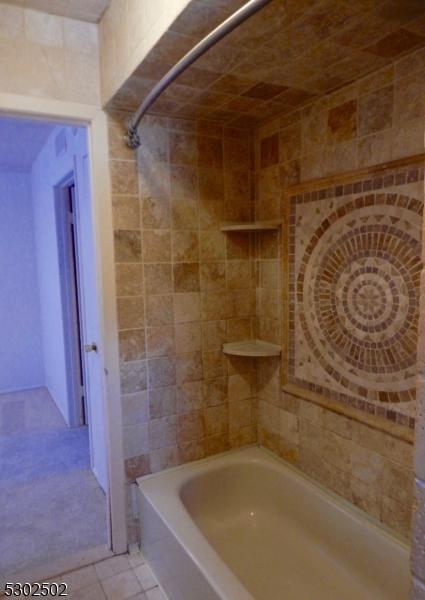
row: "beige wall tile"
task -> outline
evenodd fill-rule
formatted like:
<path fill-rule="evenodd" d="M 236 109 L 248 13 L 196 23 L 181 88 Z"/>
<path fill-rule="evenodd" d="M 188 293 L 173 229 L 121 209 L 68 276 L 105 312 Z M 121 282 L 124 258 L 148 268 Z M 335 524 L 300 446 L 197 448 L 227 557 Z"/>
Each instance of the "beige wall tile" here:
<path fill-rule="evenodd" d="M 123 362 L 144 359 L 146 350 L 145 345 L 145 333 L 144 329 L 137 329 L 133 330 L 119 331 L 119 345 L 120 361 Z"/>
<path fill-rule="evenodd" d="M 201 290 L 204 292 L 214 292 L 224 290 L 226 289 L 226 266 L 224 262 L 210 262 L 208 263 L 202 263 L 200 270 L 200 280 Z M 227 277 L 227 285 L 229 285 L 229 280 Z"/>
<path fill-rule="evenodd" d="M 110 170 L 111 176 L 112 192 L 116 194 L 127 195 L 138 195 L 138 189 L 136 165 L 134 161 L 112 160 L 110 162 Z"/>
<path fill-rule="evenodd" d="M 227 433 L 229 425 L 228 424 L 228 404 L 222 404 L 222 405 L 210 407 L 204 410 L 205 435 L 216 435 L 223 434 Z"/>
<path fill-rule="evenodd" d="M 181 384 L 177 389 L 177 412 L 180 414 L 201 410 L 204 404 L 202 394 L 202 381 L 195 381 L 191 382 L 186 382 Z"/>
<path fill-rule="evenodd" d="M 205 432 L 203 415 L 201 411 L 195 411 L 187 413 L 178 416 L 177 435 L 178 444 L 181 445 L 194 440 L 197 440 L 203 437 Z"/>
<path fill-rule="evenodd" d="M 123 419 L 123 425 L 129 425 L 139 423 L 144 423 L 148 421 L 150 416 L 148 397 L 146 391 L 136 393 L 123 395 L 121 399 Z"/>
<path fill-rule="evenodd" d="M 215 378 L 220 377 L 226 373 L 226 365 L 222 350 L 221 349 L 217 350 L 204 351 L 202 355 L 203 367 L 203 374 L 205 378 Z"/>
<path fill-rule="evenodd" d="M 62 47 L 64 42 L 64 35 L 63 18 L 50 14 L 34 10 L 26 9 L 25 12 L 25 32 L 28 40 L 34 43 L 47 46 L 56 47 Z"/>
<path fill-rule="evenodd" d="M 25 14 L 23 8 L 16 6 L 11 6 L 8 4 L 0 4 L 0 36 L 3 38 L 8 38 L 13 39 L 23 37 L 24 33 L 24 23 L 25 21 L 24 16 Z"/>
<path fill-rule="evenodd" d="M 159 263 L 146 263 L 144 266 L 145 289 L 147 294 L 166 294 L 172 291 L 172 271 L 171 264 Z"/>
<path fill-rule="evenodd" d="M 169 356 L 174 354 L 175 348 L 174 328 L 171 326 L 159 326 L 157 327 L 147 327 L 146 332 L 146 338 L 147 352 L 149 357 Z"/>
<path fill-rule="evenodd" d="M 223 344 L 226 340 L 226 321 L 222 320 L 223 321 L 210 321 L 202 323 L 202 348 L 205 352 L 205 350 L 212 350 L 221 349 Z"/>
<path fill-rule="evenodd" d="M 121 363 L 120 369 L 121 381 L 121 392 L 124 394 L 139 392 L 145 390 L 147 381 L 146 365 L 146 361 L 130 361 L 132 362 Z"/>
<path fill-rule="evenodd" d="M 193 230 L 198 227 L 199 215 L 199 209 L 197 200 L 192 197 L 183 197 L 179 198 L 171 198 L 171 215 L 172 227 L 175 229 L 186 229 Z"/>
<path fill-rule="evenodd" d="M 200 288 L 199 267 L 199 263 L 175 263 L 173 266 L 173 272 L 174 292 L 178 293 L 191 292 L 198 292 Z"/>
<path fill-rule="evenodd" d="M 147 262 L 169 262 L 171 259 L 171 238 L 169 230 L 145 230 L 143 233 L 143 259 Z"/>
<path fill-rule="evenodd" d="M 177 441 L 177 416 L 169 416 L 158 419 L 151 420 L 148 425 L 149 445 L 150 450 L 154 450 L 176 445 Z"/>
<path fill-rule="evenodd" d="M 97 53 L 98 43 L 97 28 L 90 23 L 79 21 L 73 19 L 63 18 L 64 36 L 64 47 L 72 52 L 81 53 L 87 55 L 92 55 Z"/>
<path fill-rule="evenodd" d="M 143 266 L 139 263 L 121 263 L 115 265 L 116 283 L 116 288 L 117 296 L 140 296 L 143 292 Z"/>
<path fill-rule="evenodd" d="M 221 261 L 225 259 L 225 238 L 222 232 L 218 231 L 202 231 L 200 237 L 200 247 L 201 261 L 205 262 L 210 261 Z"/>
<path fill-rule="evenodd" d="M 172 253 L 173 261 L 178 262 L 195 262 L 199 261 L 199 235 L 197 230 L 193 231 L 189 230 L 178 230 L 172 232 Z"/>
<path fill-rule="evenodd" d="M 201 319 L 201 298 L 199 293 L 188 292 L 190 293 L 179 293 L 173 295 L 174 309 L 174 319 L 175 323 L 184 323 L 198 321 Z"/>
<path fill-rule="evenodd" d="M 156 326 L 165 325 L 173 323 L 173 296 L 165 294 L 166 295 L 150 295 L 146 296 L 146 323 L 150 326 Z"/>
<path fill-rule="evenodd" d="M 174 385 L 176 382 L 176 363 L 174 357 L 164 357 L 162 358 L 154 358 L 148 360 L 148 388 L 151 389 L 161 387 L 166 387 Z"/>
<path fill-rule="evenodd" d="M 168 229 L 171 223 L 170 214 L 170 203 L 168 198 L 152 198 L 150 197 L 141 199 L 141 205 L 142 223 L 144 229 L 161 229 L 163 228 Z"/>
<path fill-rule="evenodd" d="M 140 230 L 140 213 L 138 196 L 114 196 L 112 200 L 113 212 L 113 225 L 115 230 Z"/>
<path fill-rule="evenodd" d="M 180 385 L 187 382 L 197 381 L 201 381 L 203 377 L 203 373 L 202 356 L 200 352 L 189 352 L 191 353 L 179 354 L 176 357 L 176 375 L 177 383 Z"/>
<path fill-rule="evenodd" d="M 141 261 L 142 254 L 141 253 L 141 234 L 139 231 L 123 230 L 116 230 L 114 233 L 115 259 L 116 262 L 131 263 L 136 263 Z"/>
<path fill-rule="evenodd" d="M 193 322 L 191 323 L 176 324 L 175 327 L 176 353 L 182 353 L 195 352 L 201 350 L 202 343 L 201 328 L 200 323 Z"/>
<path fill-rule="evenodd" d="M 148 391 L 149 411 L 149 415 L 150 419 L 156 419 L 177 414 L 177 391 L 175 387 L 165 387 L 153 389 Z"/>
<path fill-rule="evenodd" d="M 119 330 L 140 328 L 144 326 L 144 297 L 142 296 L 132 297 L 121 297 L 117 299 L 118 317 L 118 326 Z"/>

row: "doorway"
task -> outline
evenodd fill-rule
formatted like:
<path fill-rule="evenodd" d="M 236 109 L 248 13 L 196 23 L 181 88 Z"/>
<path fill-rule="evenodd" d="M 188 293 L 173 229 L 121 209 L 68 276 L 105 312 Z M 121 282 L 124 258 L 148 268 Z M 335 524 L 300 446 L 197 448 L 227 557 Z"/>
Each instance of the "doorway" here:
<path fill-rule="evenodd" d="M 0 139 L 7 139 L 7 153 L 0 148 L 0 208 L 3 217 L 2 294 L 11 300 L 0 307 L 2 323 L 12 322 L 8 343 L 13 347 L 13 362 L 3 351 L 0 360 L 0 419 L 0 452 L 2 459 L 0 478 L 0 521 L 2 525 L 0 544 L 0 583 L 8 580 L 34 579 L 38 569 L 48 568 L 51 576 L 64 567 L 54 567 L 58 559 L 67 568 L 110 555 L 110 508 L 106 422 L 103 383 L 104 370 L 97 343 L 100 338 L 89 170 L 87 128 L 0 117 L 0 129 L 6 128 Z M 14 364 L 13 382 L 9 374 Z"/>
<path fill-rule="evenodd" d="M 71 177 L 59 190 L 56 207 L 58 224 L 58 249 L 62 263 L 60 271 L 63 275 L 63 281 L 62 286 L 64 302 L 68 316 L 68 327 L 66 331 L 66 341 L 71 368 L 69 370 L 69 381 L 70 397 L 75 405 L 73 411 L 75 426 L 82 426 L 87 425 L 87 413 L 83 354 L 82 309 L 82 284 L 79 269 L 78 236 L 76 214 L 76 193 L 74 172 Z"/>

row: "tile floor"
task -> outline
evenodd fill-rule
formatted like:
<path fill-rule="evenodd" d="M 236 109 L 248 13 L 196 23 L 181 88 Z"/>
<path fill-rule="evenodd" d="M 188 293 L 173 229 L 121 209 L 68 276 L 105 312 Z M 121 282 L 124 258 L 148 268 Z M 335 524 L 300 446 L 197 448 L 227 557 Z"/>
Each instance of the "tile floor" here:
<path fill-rule="evenodd" d="M 14 574 L 90 548 L 107 545 L 106 523 L 106 498 L 90 469 L 89 443 L 87 427 L 68 429 L 59 411 L 45 388 L 0 395 L 0 455 L 1 459 L 0 480 L 0 582 Z"/>
<path fill-rule="evenodd" d="M 159 587 L 157 582 L 138 549 L 134 546 L 129 554 L 112 557 L 92 565 L 62 575 L 51 580 L 52 583 L 67 583 L 68 587 L 67 593 L 70 600 L 167 600 L 166 596 Z"/>

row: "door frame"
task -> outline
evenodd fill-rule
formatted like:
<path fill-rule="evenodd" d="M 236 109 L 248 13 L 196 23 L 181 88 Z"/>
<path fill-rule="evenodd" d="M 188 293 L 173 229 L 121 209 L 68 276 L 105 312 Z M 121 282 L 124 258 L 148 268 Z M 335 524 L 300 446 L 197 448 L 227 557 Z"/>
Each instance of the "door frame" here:
<path fill-rule="evenodd" d="M 80 339 L 83 333 L 80 314 L 76 321 L 75 315 L 80 309 L 80 302 L 78 285 L 73 285 L 74 274 L 71 268 L 71 260 L 74 261 L 78 279 L 80 278 L 78 256 L 78 230 L 75 241 L 76 252 L 70 260 L 70 247 L 67 203 L 70 185 L 75 184 L 75 175 L 74 170 L 54 186 L 55 194 L 55 206 L 59 263 L 61 264 L 60 273 L 62 297 L 62 305 L 64 313 L 64 333 L 66 362 L 70 365 L 67 375 L 67 382 L 69 409 L 69 427 L 78 427 L 83 425 L 81 418 L 81 387 L 78 380 L 81 375 L 85 383 L 86 377 L 84 371 L 83 357 L 80 357 L 82 350 L 80 346 Z M 74 229 L 78 224 L 74 222 Z M 89 430 L 89 436 L 91 441 L 91 434 Z"/>
<path fill-rule="evenodd" d="M 99 353 L 103 367 L 104 407 L 109 487 L 107 491 L 108 512 L 111 536 L 110 544 L 115 555 L 127 552 L 126 510 L 124 460 L 122 432 L 122 416 L 120 398 L 120 386 L 115 277 L 111 276 L 114 272 L 114 250 L 111 187 L 108 148 L 108 127 L 106 114 L 99 106 L 53 100 L 13 94 L 0 93 L 0 114 L 25 118 L 38 118 L 43 120 L 56 121 L 63 124 L 86 126 L 87 130 L 90 176 L 90 185 L 93 222 L 93 234 L 96 274 L 97 302 L 100 328 Z"/>

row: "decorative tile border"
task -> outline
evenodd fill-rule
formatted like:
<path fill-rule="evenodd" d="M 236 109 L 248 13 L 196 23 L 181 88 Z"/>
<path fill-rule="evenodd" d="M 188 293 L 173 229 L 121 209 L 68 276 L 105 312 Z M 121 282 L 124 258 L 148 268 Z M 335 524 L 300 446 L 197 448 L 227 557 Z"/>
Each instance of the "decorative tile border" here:
<path fill-rule="evenodd" d="M 401 425 L 414 426 L 413 409 L 415 394 L 417 324 L 421 262 L 421 240 L 423 193 L 421 188 L 420 199 L 409 196 L 410 184 L 424 182 L 424 169 L 422 165 L 410 165 L 367 174 L 357 180 L 320 186 L 320 182 L 306 183 L 302 192 L 289 196 L 289 311 L 289 328 L 287 382 Z M 299 209 L 301 204 L 307 205 L 301 213 Z"/>

